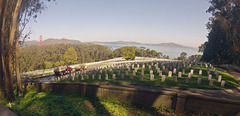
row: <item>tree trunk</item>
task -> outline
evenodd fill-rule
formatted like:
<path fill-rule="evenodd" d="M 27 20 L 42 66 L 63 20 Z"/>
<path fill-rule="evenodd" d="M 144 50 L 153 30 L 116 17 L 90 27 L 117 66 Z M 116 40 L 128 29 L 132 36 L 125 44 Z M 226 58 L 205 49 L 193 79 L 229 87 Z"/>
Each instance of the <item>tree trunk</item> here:
<path fill-rule="evenodd" d="M 4 84 L 5 86 L 4 81 L 6 72 L 5 71 L 4 53 L 4 39 L 3 35 L 5 23 L 5 15 L 7 7 L 6 7 L 8 3 L 8 0 L 1 0 L 0 2 L 1 8 L 0 6 L 1 10 L 0 8 L 1 12 L 0 13 L 1 13 L 0 18 L 0 97 L 1 99 L 2 95 L 4 88 Z"/>
<path fill-rule="evenodd" d="M 22 96 L 23 92 L 22 88 L 22 84 L 20 75 L 19 70 L 19 36 L 20 38 L 19 31 L 18 25 L 19 26 L 18 24 L 17 26 L 17 32 L 18 34 L 16 38 L 15 49 L 15 69 L 17 81 L 17 85 L 18 91 L 19 96 Z"/>
<path fill-rule="evenodd" d="M 9 36 L 7 49 L 6 66 L 6 78 L 5 80 L 6 94 L 9 99 L 10 100 L 14 100 L 15 98 L 14 94 L 13 81 L 13 64 L 12 59 L 13 61 L 12 57 L 13 53 L 13 42 L 17 28 L 18 21 L 17 18 L 18 20 L 19 11 L 22 0 L 18 0 L 16 6 L 12 15 L 12 20 L 10 25 Z"/>

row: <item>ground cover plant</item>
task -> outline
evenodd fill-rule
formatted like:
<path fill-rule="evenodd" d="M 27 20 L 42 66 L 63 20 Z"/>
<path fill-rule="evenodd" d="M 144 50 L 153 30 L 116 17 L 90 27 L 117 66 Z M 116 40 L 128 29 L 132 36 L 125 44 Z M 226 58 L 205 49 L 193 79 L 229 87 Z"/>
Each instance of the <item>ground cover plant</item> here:
<path fill-rule="evenodd" d="M 132 103 L 126 102 L 122 102 L 115 100 L 98 97 L 83 97 L 76 93 L 70 94 L 58 93 L 42 92 L 38 92 L 36 91 L 32 88 L 28 88 L 28 92 L 22 97 L 17 97 L 17 99 L 13 102 L 4 101 L 6 100 L 1 98 L 0 103 L 4 105 L 18 115 L 25 116 L 35 115 L 44 116 L 52 115 L 53 116 L 61 116 L 65 115 L 70 116 L 90 116 L 101 115 L 105 116 L 112 115 L 116 116 L 137 115 L 165 115 L 174 114 L 174 110 L 163 106 L 158 108 L 149 106 Z"/>
<path fill-rule="evenodd" d="M 83 82 L 101 84 L 137 84 L 146 85 L 165 86 L 169 86 L 186 87 L 190 88 L 211 89 L 230 89 L 238 87 L 239 85 L 235 79 L 234 79 L 224 70 L 223 69 L 214 67 L 211 65 L 206 66 L 206 64 L 185 64 L 185 67 L 181 62 L 180 64 L 176 63 L 163 64 L 159 63 L 157 64 L 151 63 L 142 63 L 136 64 L 138 63 L 134 64 L 125 64 L 121 67 L 116 68 L 116 64 L 114 68 L 114 66 L 109 66 L 105 68 L 88 71 L 87 72 L 75 75 L 73 79 L 70 75 L 69 75 L 59 79 L 55 82 Z M 162 76 L 158 74 L 157 68 L 161 69 L 162 75 L 166 76 L 165 82 L 161 81 Z M 191 70 L 195 70 L 194 71 L 189 80 L 189 83 L 186 83 L 186 79 L 191 71 Z M 199 74 L 199 70 L 202 70 L 201 83 L 202 84 L 197 84 L 198 82 Z M 209 75 L 212 75 L 213 85 L 209 87 Z M 178 76 L 178 72 L 182 73 L 182 77 L 177 77 L 177 82 L 174 82 L 174 76 Z M 154 75 L 154 80 L 150 80 L 150 70 L 152 70 Z M 144 71 L 143 80 L 140 79 L 143 67 L 144 64 L 145 66 Z M 137 68 L 137 71 L 135 77 L 134 75 L 132 80 L 130 75 L 133 75 L 133 70 L 134 72 L 135 68 Z M 221 82 L 218 83 L 218 76 L 221 75 L 222 77 Z M 223 81 L 225 81 L 225 86 L 221 88 L 221 83 Z M 172 71 L 172 76 L 168 77 L 169 70 L 170 71 Z M 113 74 L 115 74 L 116 78 L 117 79 L 113 80 Z M 124 74 L 124 79 L 121 79 L 121 74 Z M 106 81 L 105 77 L 107 73 L 108 78 Z M 176 73 L 173 73 L 174 68 L 176 69 Z M 125 74 L 125 71 L 128 71 L 128 75 Z M 98 78 L 99 74 L 101 75 L 101 79 Z M 94 79 L 93 80 L 92 75 L 94 75 Z M 149 69 L 149 66 L 151 66 L 151 69 Z M 163 65 L 165 67 L 165 71 L 163 67 Z M 183 69 L 185 73 L 183 74 Z M 137 65 L 139 65 L 139 69 L 138 67 Z M 120 75 L 119 73 L 120 70 Z"/>

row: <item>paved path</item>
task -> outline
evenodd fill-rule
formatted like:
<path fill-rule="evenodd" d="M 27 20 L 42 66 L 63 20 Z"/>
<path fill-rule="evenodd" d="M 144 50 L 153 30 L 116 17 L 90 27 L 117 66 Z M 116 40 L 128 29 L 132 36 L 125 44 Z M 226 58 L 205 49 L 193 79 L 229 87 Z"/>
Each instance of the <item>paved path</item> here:
<path fill-rule="evenodd" d="M 7 108 L 5 107 L 1 104 L 0 105 L 0 116 L 18 116 L 12 112 Z"/>

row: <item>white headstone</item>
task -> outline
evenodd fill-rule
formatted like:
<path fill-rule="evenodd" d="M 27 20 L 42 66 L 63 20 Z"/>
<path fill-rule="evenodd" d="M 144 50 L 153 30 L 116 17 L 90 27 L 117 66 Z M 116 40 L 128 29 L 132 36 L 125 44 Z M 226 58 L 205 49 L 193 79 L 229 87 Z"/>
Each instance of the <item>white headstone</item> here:
<path fill-rule="evenodd" d="M 105 80 L 108 80 L 108 74 L 105 74 Z"/>
<path fill-rule="evenodd" d="M 113 81 L 114 80 L 116 79 L 116 75 L 114 73 L 112 76 Z"/>
<path fill-rule="evenodd" d="M 159 71 L 159 76 L 162 76 L 162 71 Z"/>
<path fill-rule="evenodd" d="M 154 79 L 154 75 L 152 75 L 154 74 L 150 75 L 150 80 L 153 81 Z"/>
<path fill-rule="evenodd" d="M 173 74 L 176 74 L 176 68 L 173 69 Z"/>
<path fill-rule="evenodd" d="M 165 82 L 165 77 L 166 79 L 165 75 L 162 75 L 161 82 Z"/>
<path fill-rule="evenodd" d="M 190 75 L 193 75 L 194 71 L 192 68 L 190 73 L 192 74 Z"/>
<path fill-rule="evenodd" d="M 208 80 L 211 80 L 212 79 L 212 75 L 211 74 L 208 76 Z"/>
<path fill-rule="evenodd" d="M 223 79 L 221 82 L 221 87 L 224 87 L 225 85 L 225 81 Z"/>
<path fill-rule="evenodd" d="M 188 76 L 189 80 L 191 77 L 191 73 L 189 73 Z"/>
<path fill-rule="evenodd" d="M 172 71 L 169 71 L 168 76 L 168 77 L 172 77 Z"/>
<path fill-rule="evenodd" d="M 202 75 L 202 70 L 199 70 L 199 75 Z"/>
<path fill-rule="evenodd" d="M 178 77 L 182 77 L 182 72 L 178 72 Z"/>
<path fill-rule="evenodd" d="M 222 76 L 220 74 L 218 77 L 218 82 L 221 82 L 222 78 Z"/>
<path fill-rule="evenodd" d="M 84 80 L 83 75 L 81 75 L 81 80 Z"/>

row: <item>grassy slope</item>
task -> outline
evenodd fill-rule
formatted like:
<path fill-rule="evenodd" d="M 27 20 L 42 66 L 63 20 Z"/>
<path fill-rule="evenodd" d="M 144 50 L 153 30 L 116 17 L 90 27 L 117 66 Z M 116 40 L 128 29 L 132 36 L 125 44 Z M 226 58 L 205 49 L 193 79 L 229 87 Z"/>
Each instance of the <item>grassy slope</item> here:
<path fill-rule="evenodd" d="M 124 78 L 126 79 L 122 80 L 119 78 L 121 78 L 120 75 L 117 75 L 117 72 L 113 72 L 116 74 L 116 80 L 112 80 L 112 76 L 108 69 L 108 74 L 109 80 L 104 80 L 105 74 L 103 69 L 102 78 L 101 80 L 98 80 L 98 72 L 95 76 L 95 79 L 93 80 L 89 74 L 89 79 L 87 81 L 86 76 L 84 76 L 84 80 L 80 80 L 80 76 L 78 77 L 79 79 L 77 80 L 71 81 L 73 80 L 68 80 L 58 81 L 61 82 L 83 82 L 101 84 L 142 84 L 149 85 L 166 86 L 170 86 L 187 87 L 191 88 L 210 89 L 230 89 L 234 88 L 239 87 L 239 85 L 236 80 L 231 77 L 225 70 L 218 68 L 217 69 L 219 73 L 219 75 L 222 75 L 222 79 L 223 79 L 226 81 L 225 88 L 220 87 L 220 83 L 217 80 L 217 78 L 212 69 L 210 69 L 214 82 L 213 86 L 209 86 L 209 80 L 208 82 L 207 72 L 206 68 L 202 68 L 203 73 L 201 85 L 197 85 L 198 73 L 201 67 L 197 66 L 194 72 L 194 74 L 187 85 L 185 82 L 185 78 L 188 76 L 188 72 L 190 72 L 191 68 L 188 69 L 184 75 L 183 74 L 181 78 L 178 78 L 178 82 L 176 83 L 173 82 L 173 77 L 166 77 L 166 82 L 161 82 L 161 77 L 158 76 L 158 75 L 157 71 L 154 66 L 153 69 L 155 76 L 155 80 L 150 82 L 149 77 L 150 79 L 149 70 L 147 67 L 145 70 L 144 80 L 142 81 L 140 80 L 141 68 L 139 68 L 137 73 L 133 80 L 130 79 L 130 76 L 125 76 Z M 163 71 L 163 75 L 165 75 L 167 76 L 168 74 Z M 132 74 L 132 70 L 129 74 L 129 75 Z M 175 75 L 179 74 L 178 73 L 178 71 L 176 74 L 172 74 Z"/>
<path fill-rule="evenodd" d="M 155 108 L 143 105 L 136 104 L 127 102 L 120 102 L 116 100 L 109 99 L 96 97 L 83 97 L 76 94 L 66 95 L 68 94 L 60 94 L 44 92 L 38 92 L 32 89 L 30 91 L 26 93 L 24 97 L 17 97 L 17 98 L 14 102 L 10 103 L 2 99 L 0 101 L 2 104 L 8 107 L 15 113 L 22 116 L 36 115 L 45 116 L 49 115 L 58 116 L 65 115 L 74 116 L 87 115 L 85 116 L 100 115 L 105 115 L 103 116 L 110 115 L 122 116 L 129 115 L 164 115 L 174 113 L 174 110 L 164 107 Z"/>

